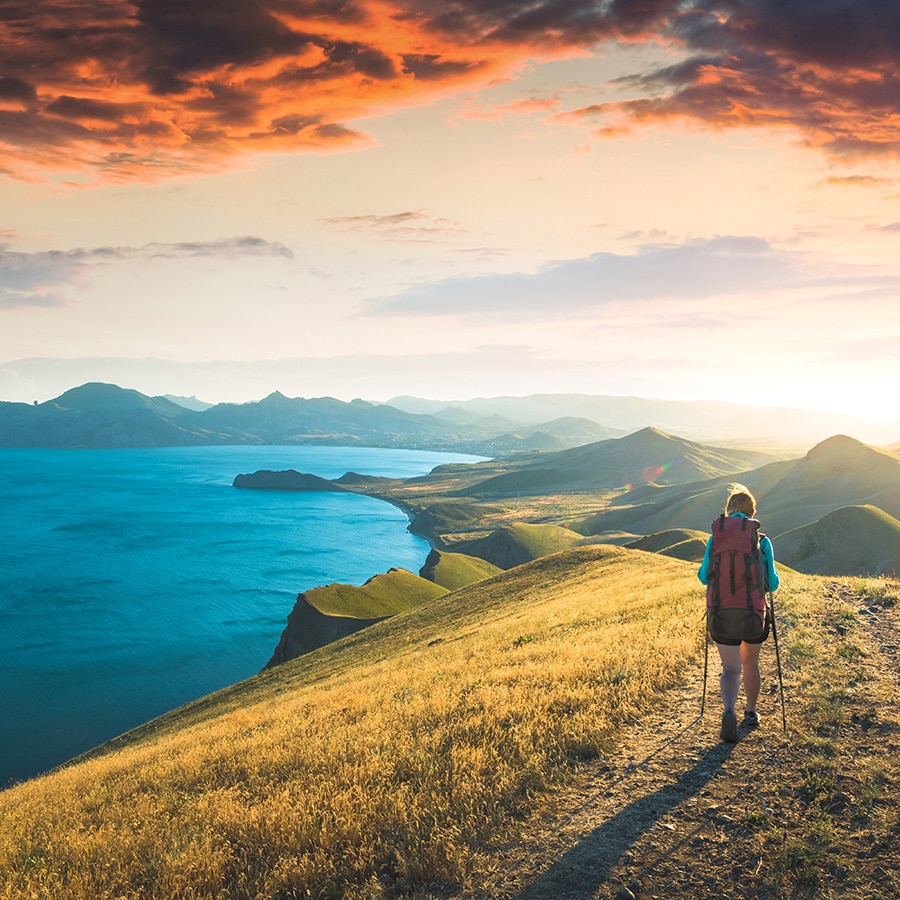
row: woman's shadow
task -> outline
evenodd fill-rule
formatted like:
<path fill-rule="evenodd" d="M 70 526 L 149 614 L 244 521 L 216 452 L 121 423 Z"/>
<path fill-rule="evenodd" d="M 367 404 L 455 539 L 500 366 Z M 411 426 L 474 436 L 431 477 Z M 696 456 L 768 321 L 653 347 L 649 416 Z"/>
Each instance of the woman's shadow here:
<path fill-rule="evenodd" d="M 735 743 L 720 743 L 700 752 L 700 757 L 690 769 L 682 773 L 675 781 L 634 800 L 583 838 L 531 884 L 516 895 L 514 900 L 543 900 L 547 898 L 591 896 L 607 881 L 616 865 L 646 831 L 687 799 L 696 794 L 718 773 L 735 748 Z"/>

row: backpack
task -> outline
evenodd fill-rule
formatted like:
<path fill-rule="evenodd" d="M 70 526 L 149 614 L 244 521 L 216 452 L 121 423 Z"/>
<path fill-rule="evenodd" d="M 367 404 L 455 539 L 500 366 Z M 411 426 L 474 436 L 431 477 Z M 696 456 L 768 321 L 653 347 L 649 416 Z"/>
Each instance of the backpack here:
<path fill-rule="evenodd" d="M 711 525 L 712 543 L 707 581 L 707 628 L 713 639 L 759 641 L 765 636 L 766 614 L 766 571 L 760 548 L 760 524 L 757 520 L 741 516 L 728 516 L 721 514 Z"/>

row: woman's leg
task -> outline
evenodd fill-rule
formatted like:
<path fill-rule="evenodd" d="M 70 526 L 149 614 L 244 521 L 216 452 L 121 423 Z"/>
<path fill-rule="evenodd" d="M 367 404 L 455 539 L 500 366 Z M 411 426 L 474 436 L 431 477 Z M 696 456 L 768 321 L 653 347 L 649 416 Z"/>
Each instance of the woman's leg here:
<path fill-rule="evenodd" d="M 755 711 L 761 684 L 759 665 L 759 657 L 762 644 L 749 644 L 745 642 L 740 645 L 740 656 L 743 672 L 744 689 L 746 697 L 746 711 Z"/>
<path fill-rule="evenodd" d="M 741 670 L 742 646 L 730 646 L 716 643 L 722 664 L 722 672 L 720 678 L 720 686 L 723 705 L 726 711 L 734 711 L 739 689 Z"/>

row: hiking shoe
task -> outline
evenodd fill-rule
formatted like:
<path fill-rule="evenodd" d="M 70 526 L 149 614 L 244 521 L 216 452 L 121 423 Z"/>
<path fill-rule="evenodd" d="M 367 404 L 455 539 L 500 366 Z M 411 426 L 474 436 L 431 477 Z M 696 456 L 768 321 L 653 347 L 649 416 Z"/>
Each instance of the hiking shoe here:
<path fill-rule="evenodd" d="M 749 728 L 754 728 L 760 726 L 760 719 L 758 715 L 755 711 L 745 711 L 743 722 L 743 725 Z"/>
<path fill-rule="evenodd" d="M 723 714 L 720 735 L 720 740 L 727 742 L 737 742 L 737 724 L 736 715 L 733 710 L 726 710 Z"/>

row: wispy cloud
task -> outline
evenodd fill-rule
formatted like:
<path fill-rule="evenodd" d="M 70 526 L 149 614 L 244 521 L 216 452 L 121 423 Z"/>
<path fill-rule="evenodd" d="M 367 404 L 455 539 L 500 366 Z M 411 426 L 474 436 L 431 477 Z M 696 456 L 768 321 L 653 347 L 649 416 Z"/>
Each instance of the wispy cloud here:
<path fill-rule="evenodd" d="M 59 290 L 75 281 L 84 272 L 84 263 L 78 254 L 73 255 L 57 252 L 48 252 L 29 254 L 0 250 L 0 309 L 28 306 L 37 307 L 52 307 L 64 303 Z"/>
<path fill-rule="evenodd" d="M 454 279 L 413 287 L 399 295 L 372 302 L 370 312 L 377 315 L 456 316 L 519 321 L 559 319 L 567 316 L 596 314 L 611 304 L 623 301 L 728 298 L 744 294 L 763 294 L 816 285 L 822 290 L 872 287 L 872 283 L 851 267 L 835 267 L 828 272 L 802 255 L 779 251 L 758 237 L 721 237 L 678 245 L 649 245 L 633 254 L 597 253 L 585 258 L 552 263 L 535 273 L 501 274 Z"/>
<path fill-rule="evenodd" d="M 900 6 L 885 0 L 827 3 L 816 0 L 720 0 L 713 7 L 698 0 L 646 0 L 639 2 L 584 0 L 454 0 L 263 0 L 249 4 L 231 0 L 107 0 L 103 3 L 0 0 L 0 170 L 22 176 L 41 170 L 90 170 L 106 178 L 155 178 L 192 169 L 213 168 L 241 153 L 298 150 L 336 150 L 368 145 L 372 139 L 349 123 L 516 75 L 527 61 L 572 56 L 611 41 L 651 42 L 679 49 L 685 58 L 676 65 L 631 74 L 627 83 L 639 96 L 624 102 L 593 104 L 571 112 L 570 117 L 610 136 L 638 123 L 666 123 L 678 118 L 717 127 L 793 127 L 811 144 L 841 155 L 900 151 L 896 49 L 900 35 Z M 526 98 L 488 112 L 505 115 L 553 108 L 556 101 Z"/>
<path fill-rule="evenodd" d="M 388 214 L 364 214 L 325 218 L 320 221 L 343 232 L 367 233 L 391 240 L 417 242 L 430 241 L 445 237 L 462 235 L 468 233 L 458 221 L 440 217 L 432 217 L 419 210 Z"/>
<path fill-rule="evenodd" d="M 250 236 L 243 236 L 217 241 L 199 242 L 152 243 L 138 247 L 112 246 L 32 253 L 16 252 L 0 246 L 0 309 L 27 306 L 56 306 L 65 304 L 65 288 L 77 283 L 94 266 L 125 260 L 210 258 L 233 259 L 254 256 L 293 259 L 293 252 L 282 244 Z"/>

